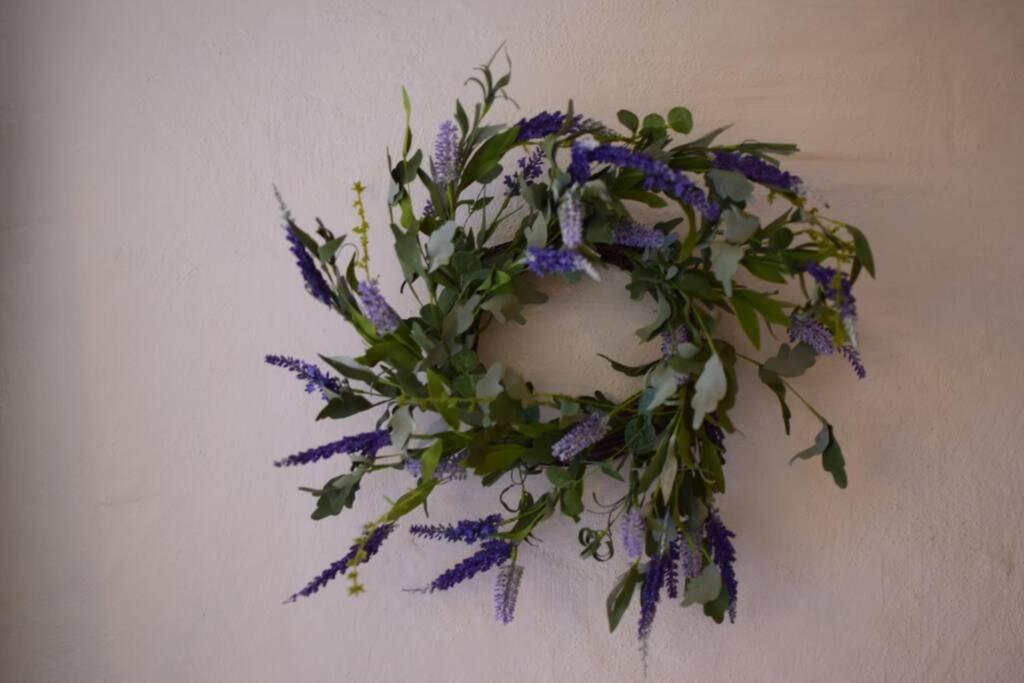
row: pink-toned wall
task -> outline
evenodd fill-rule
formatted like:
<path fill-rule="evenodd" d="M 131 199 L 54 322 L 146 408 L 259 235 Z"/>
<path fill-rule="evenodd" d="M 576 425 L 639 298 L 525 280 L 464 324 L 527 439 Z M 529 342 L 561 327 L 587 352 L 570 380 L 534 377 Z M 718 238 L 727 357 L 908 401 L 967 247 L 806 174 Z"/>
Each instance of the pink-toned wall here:
<path fill-rule="evenodd" d="M 387 294 L 400 302 L 383 207 L 384 147 L 401 142 L 400 83 L 410 89 L 419 144 L 427 144 L 471 68 L 507 38 L 516 69 L 512 89 L 524 112 L 560 108 L 571 95 L 579 112 L 610 121 L 622 105 L 646 113 L 685 103 L 702 131 L 732 121 L 731 137 L 798 141 L 805 152 L 791 165 L 839 215 L 863 227 L 874 241 L 881 279 L 858 286 L 867 381 L 858 383 L 842 361 L 825 362 L 799 384 L 835 420 L 849 462 L 850 489 L 838 492 L 816 463 L 785 464 L 814 434 L 813 420 L 801 415 L 789 440 L 782 434 L 775 400 L 746 372 L 737 420 L 745 436 L 730 438 L 729 489 L 722 510 L 738 535 L 740 602 L 737 625 L 715 626 L 695 611 L 664 604 L 652 635 L 649 681 L 1019 681 L 1024 675 L 1024 576 L 1022 572 L 1024 336 L 1021 187 L 1024 176 L 1024 3 L 1017 1 L 502 2 L 154 1 L 14 0 L 0 11 L 0 679 L 13 682 L 438 681 L 640 681 L 633 621 L 609 636 L 603 600 L 623 561 L 583 563 L 570 524 L 549 523 L 542 544 L 526 551 L 519 619 L 505 628 L 492 621 L 488 580 L 433 597 L 404 593 L 458 558 L 458 549 L 392 541 L 363 574 L 370 593 L 350 600 L 340 584 L 301 604 L 284 607 L 280 599 L 342 553 L 360 525 L 409 483 L 399 473 L 365 487 L 358 512 L 315 524 L 299 485 L 321 483 L 334 468 L 276 472 L 270 460 L 369 423 L 312 424 L 315 400 L 260 361 L 262 353 L 353 353 L 356 337 L 303 294 L 282 241 L 270 183 L 277 182 L 299 217 L 346 228 L 354 222 L 347 187 L 359 177 L 368 185 L 373 255 Z M 491 337 L 487 348 L 545 383 L 574 390 L 614 384 L 596 350 L 628 355 L 641 317 L 611 277 L 604 286 L 562 291 L 524 330 Z M 463 485 L 432 504 L 439 519 L 491 509 L 491 493 Z"/>

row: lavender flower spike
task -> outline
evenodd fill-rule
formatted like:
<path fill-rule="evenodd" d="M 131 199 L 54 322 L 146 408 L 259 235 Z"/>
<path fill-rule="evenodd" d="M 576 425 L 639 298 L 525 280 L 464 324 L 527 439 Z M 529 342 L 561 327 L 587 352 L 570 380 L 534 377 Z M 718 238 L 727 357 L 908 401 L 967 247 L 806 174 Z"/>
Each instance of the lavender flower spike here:
<path fill-rule="evenodd" d="M 481 549 L 472 555 L 437 577 L 425 590 L 432 592 L 436 590 L 447 590 L 462 582 L 503 563 L 511 556 L 513 545 L 501 540 L 488 540 L 483 542 Z"/>
<path fill-rule="evenodd" d="M 378 451 L 391 443 L 390 430 L 385 429 L 356 434 L 324 445 L 303 451 L 274 462 L 274 467 L 284 467 L 311 463 L 327 459 L 335 455 L 345 453 L 358 453 L 364 457 L 370 459 L 376 458 Z"/>
<path fill-rule="evenodd" d="M 329 307 L 333 305 L 334 297 L 331 289 L 298 236 L 291 223 L 285 226 L 287 240 L 290 245 L 290 252 L 294 255 L 307 290 L 314 298 Z"/>
<path fill-rule="evenodd" d="M 465 458 L 465 451 L 462 450 L 445 457 L 440 460 L 431 478 L 438 481 L 444 481 L 461 480 L 466 478 L 466 470 L 459 464 Z M 422 477 L 422 464 L 420 460 L 416 459 L 407 459 L 404 463 L 404 468 L 407 473 L 417 478 Z"/>
<path fill-rule="evenodd" d="M 729 612 L 730 622 L 735 622 L 738 584 L 733 566 L 736 558 L 734 547 L 729 539 L 736 535 L 726 527 L 720 517 L 717 509 L 712 508 L 705 522 L 705 539 L 712 554 L 713 560 L 719 569 L 723 583 L 729 595 Z"/>
<path fill-rule="evenodd" d="M 640 557 L 643 551 L 645 533 L 646 529 L 643 514 L 635 508 L 628 511 L 620 521 L 619 530 L 620 541 L 629 559 L 636 559 Z"/>
<path fill-rule="evenodd" d="M 395 331 L 401 323 L 401 319 L 395 311 L 389 305 L 381 294 L 375 281 L 361 282 L 358 287 L 358 292 L 365 314 L 380 336 L 385 336 Z"/>
<path fill-rule="evenodd" d="M 523 572 L 523 566 L 512 564 L 504 567 L 498 572 L 494 590 L 495 609 L 496 619 L 503 624 L 509 624 L 513 619 Z"/>
<path fill-rule="evenodd" d="M 333 563 L 301 589 L 290 597 L 286 602 L 294 602 L 300 597 L 308 597 L 316 593 L 328 583 L 339 576 L 345 574 L 348 569 L 358 564 L 365 563 L 379 551 L 381 545 L 394 528 L 394 524 L 384 524 L 374 528 L 352 545 L 344 557 Z"/>
<path fill-rule="evenodd" d="M 558 215 L 563 244 L 566 248 L 574 250 L 579 248 L 583 241 L 583 208 L 578 196 L 570 193 L 563 199 L 558 208 Z"/>
<path fill-rule="evenodd" d="M 831 355 L 834 351 L 834 341 L 832 335 L 824 325 L 814 318 L 804 317 L 793 314 L 790 319 L 789 336 L 791 342 L 803 342 L 812 347 L 818 355 Z"/>
<path fill-rule="evenodd" d="M 551 112 L 544 111 L 529 119 L 522 119 L 516 124 L 519 129 L 516 142 L 521 142 L 545 137 L 559 132 L 566 121 L 566 116 L 559 111 Z M 579 129 L 582 115 L 575 115 L 569 123 L 568 132 L 574 132 Z"/>
<path fill-rule="evenodd" d="M 470 544 L 493 537 L 498 531 L 502 518 L 500 514 L 494 514 L 485 518 L 476 520 L 462 520 L 453 525 L 412 525 L 409 530 L 412 535 L 437 540 L 445 540 L 449 542 L 462 542 Z"/>
<path fill-rule="evenodd" d="M 457 178 L 458 147 L 457 138 L 457 130 L 455 124 L 450 121 L 445 121 L 440 126 L 435 142 L 434 159 L 434 178 L 437 183 L 442 185 L 454 182 Z"/>
<path fill-rule="evenodd" d="M 614 230 L 614 241 L 617 245 L 635 248 L 642 248 L 659 249 L 665 245 L 666 235 L 657 230 L 643 226 L 631 220 L 619 224 Z"/>
<path fill-rule="evenodd" d="M 551 274 L 568 273 L 573 273 L 589 269 L 589 265 L 584 257 L 573 251 L 566 249 L 556 249 L 550 248 L 528 247 L 525 262 L 530 271 L 541 277 Z"/>
<path fill-rule="evenodd" d="M 605 415 L 593 413 L 574 425 L 552 448 L 552 455 L 563 464 L 571 461 L 581 452 L 601 440 L 608 431 L 608 420 Z"/>
<path fill-rule="evenodd" d="M 638 634 L 644 654 L 646 655 L 647 640 L 650 635 L 660 596 L 665 580 L 665 564 L 661 556 L 650 558 L 644 578 L 640 596 L 641 615 L 639 622 Z"/>
<path fill-rule="evenodd" d="M 329 400 L 328 391 L 340 395 L 344 390 L 344 383 L 336 378 L 328 375 L 315 365 L 292 357 L 276 355 L 266 355 L 264 361 L 268 364 L 286 369 L 296 374 L 297 378 L 306 382 L 305 391 L 310 394 L 319 389 L 322 397 L 325 401 Z"/>
<path fill-rule="evenodd" d="M 861 360 L 859 351 L 851 345 L 845 344 L 840 348 L 840 352 L 853 368 L 859 379 L 864 379 L 866 376 L 866 370 Z"/>
<path fill-rule="evenodd" d="M 769 185 L 798 194 L 802 194 L 802 180 L 797 176 L 789 173 L 757 156 L 728 152 L 714 152 L 713 166 L 717 169 L 740 172 L 750 180 L 765 185 Z"/>

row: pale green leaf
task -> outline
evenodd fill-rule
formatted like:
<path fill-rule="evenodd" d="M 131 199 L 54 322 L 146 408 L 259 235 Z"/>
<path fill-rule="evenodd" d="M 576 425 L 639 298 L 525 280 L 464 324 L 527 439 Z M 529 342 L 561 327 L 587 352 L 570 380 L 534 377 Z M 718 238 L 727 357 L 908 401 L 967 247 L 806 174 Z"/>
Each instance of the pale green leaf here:
<path fill-rule="evenodd" d="M 713 412 L 727 391 L 727 380 L 721 360 L 717 354 L 712 354 L 706 363 L 702 372 L 694 386 L 694 393 L 691 404 L 694 412 L 692 427 L 695 431 L 702 423 L 706 414 Z"/>

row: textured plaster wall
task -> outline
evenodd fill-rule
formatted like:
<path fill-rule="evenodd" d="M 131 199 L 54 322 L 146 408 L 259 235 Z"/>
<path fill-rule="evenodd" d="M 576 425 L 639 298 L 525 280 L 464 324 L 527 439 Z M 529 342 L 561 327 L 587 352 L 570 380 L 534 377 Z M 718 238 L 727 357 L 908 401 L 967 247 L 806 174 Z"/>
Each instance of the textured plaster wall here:
<path fill-rule="evenodd" d="M 815 462 L 787 467 L 787 457 L 810 441 L 815 424 L 801 413 L 788 440 L 782 433 L 775 401 L 746 371 L 737 420 L 745 435 L 731 438 L 724 515 L 737 534 L 741 602 L 736 626 L 715 626 L 693 610 L 664 605 L 652 635 L 649 681 L 1020 681 L 1024 633 L 1021 522 L 1024 369 L 1020 201 L 1024 147 L 1024 4 L 1017 2 L 834 1 L 668 2 L 170 2 L 6 1 L 0 23 L 0 577 L 0 679 L 7 681 L 640 681 L 633 612 L 615 636 L 606 634 L 603 598 L 623 563 L 581 563 L 570 524 L 549 523 L 542 544 L 528 550 L 518 621 L 506 628 L 493 623 L 488 579 L 439 596 L 404 594 L 458 558 L 458 548 L 393 540 L 365 573 L 369 595 L 349 600 L 340 584 L 294 607 L 279 600 L 344 552 L 361 521 L 379 513 L 408 480 L 398 474 L 366 486 L 358 512 L 318 524 L 307 520 L 311 502 L 295 487 L 323 482 L 333 466 L 275 472 L 270 460 L 369 423 L 312 424 L 314 405 L 289 378 L 259 363 L 262 353 L 354 352 L 356 337 L 302 293 L 280 235 L 270 185 L 277 182 L 299 217 L 345 228 L 354 221 L 347 186 L 358 177 L 368 184 L 374 261 L 388 294 L 409 312 L 413 303 L 399 297 L 383 212 L 384 145 L 398 146 L 402 122 L 398 86 L 409 86 L 419 142 L 426 144 L 471 68 L 506 38 L 515 62 L 514 93 L 527 114 L 575 99 L 577 110 L 610 121 L 621 105 L 643 112 L 687 104 L 702 130 L 733 121 L 731 136 L 800 142 L 804 152 L 792 165 L 841 216 L 867 229 L 875 244 L 881 280 L 859 285 L 867 381 L 858 383 L 842 361 L 825 362 L 799 385 L 834 418 L 849 460 L 850 488 L 839 493 Z M 629 306 L 618 279 L 599 287 L 561 288 L 525 329 L 491 336 L 487 349 L 547 386 L 573 390 L 618 386 L 595 352 L 643 358 L 630 337 L 648 311 Z M 439 518 L 492 509 L 490 493 L 454 485 L 431 505 Z"/>

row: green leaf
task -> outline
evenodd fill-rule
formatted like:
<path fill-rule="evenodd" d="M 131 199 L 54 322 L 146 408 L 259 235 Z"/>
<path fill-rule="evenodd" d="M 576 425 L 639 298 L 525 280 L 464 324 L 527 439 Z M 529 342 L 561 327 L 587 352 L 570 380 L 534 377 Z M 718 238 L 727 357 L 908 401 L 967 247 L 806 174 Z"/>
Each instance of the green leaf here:
<path fill-rule="evenodd" d="M 475 473 L 480 476 L 503 471 L 513 466 L 523 455 L 527 450 L 524 446 L 517 444 L 502 444 L 492 446 L 479 454 L 471 455 L 467 461 L 468 465 L 473 468 Z"/>
<path fill-rule="evenodd" d="M 776 356 L 765 361 L 764 368 L 782 377 L 792 378 L 800 376 L 815 363 L 816 355 L 812 347 L 801 341 L 792 350 L 788 344 L 782 344 Z"/>
<path fill-rule="evenodd" d="M 543 214 L 538 212 L 533 222 L 525 229 L 524 234 L 528 246 L 540 248 L 544 247 L 547 243 L 548 238 L 547 219 Z"/>
<path fill-rule="evenodd" d="M 317 416 L 315 420 L 330 419 L 343 419 L 361 412 L 371 407 L 372 404 L 360 395 L 350 393 L 346 393 L 337 398 L 330 399 L 327 404 L 320 412 Z"/>
<path fill-rule="evenodd" d="M 854 242 L 855 253 L 858 259 L 873 278 L 875 277 L 875 267 L 873 255 L 868 240 L 860 229 L 850 225 L 845 225 L 846 230 L 853 236 Z"/>
<path fill-rule="evenodd" d="M 631 601 L 636 586 L 640 577 L 638 567 L 634 564 L 620 579 L 618 583 L 611 591 L 606 602 L 609 629 L 612 633 L 620 622 L 624 613 Z"/>
<path fill-rule="evenodd" d="M 694 430 L 698 429 L 703 422 L 705 415 L 714 411 L 721 399 L 725 397 L 728 386 L 726 376 L 720 358 L 717 354 L 712 354 L 706 363 L 702 372 L 694 386 L 694 393 L 691 403 L 694 414 L 692 424 Z"/>
<path fill-rule="evenodd" d="M 784 310 L 781 303 L 766 294 L 748 289 L 742 289 L 734 292 L 733 299 L 741 299 L 749 304 L 763 316 L 767 322 L 782 325 L 789 325 L 789 319 Z"/>
<path fill-rule="evenodd" d="M 698 603 L 703 604 L 710 602 L 718 597 L 722 589 L 722 582 L 720 573 L 717 566 L 713 563 L 708 563 L 697 577 L 687 582 L 682 605 L 687 606 Z"/>
<path fill-rule="evenodd" d="M 440 460 L 443 449 L 443 443 L 439 438 L 427 449 L 423 453 L 420 458 L 422 469 L 422 478 L 425 480 L 430 480 Z"/>
<path fill-rule="evenodd" d="M 448 221 L 430 235 L 427 247 L 428 258 L 430 263 L 429 272 L 433 272 L 443 266 L 448 264 L 455 249 L 453 240 L 457 226 L 454 221 Z"/>
<path fill-rule="evenodd" d="M 369 385 L 377 384 L 379 380 L 376 374 L 370 369 L 359 363 L 354 359 L 342 356 L 336 357 L 329 357 L 320 355 L 320 358 L 332 368 L 340 374 L 349 379 L 363 382 Z"/>
<path fill-rule="evenodd" d="M 758 218 L 740 210 L 735 207 L 731 207 L 722 215 L 722 222 L 724 226 L 726 240 L 735 244 L 739 244 L 747 241 L 757 230 L 759 226 L 759 222 Z"/>
<path fill-rule="evenodd" d="M 726 171 L 718 169 L 711 169 L 706 175 L 718 195 L 736 202 L 745 202 L 753 194 L 754 186 L 743 174 L 733 171 Z"/>
<path fill-rule="evenodd" d="M 658 308 L 655 319 L 651 324 L 640 329 L 636 333 L 642 340 L 647 341 L 653 338 L 664 323 L 671 316 L 671 306 L 667 298 L 663 296 L 658 299 Z"/>
<path fill-rule="evenodd" d="M 786 434 L 790 434 L 791 418 L 791 411 L 786 401 L 786 389 L 785 385 L 781 379 L 776 373 L 761 367 L 758 372 L 759 379 L 770 389 L 775 393 L 780 403 Z"/>
<path fill-rule="evenodd" d="M 520 324 L 525 324 L 526 320 L 522 314 L 522 305 L 519 299 L 515 294 L 509 293 L 494 295 L 481 304 L 480 308 L 489 312 L 500 322 L 504 323 L 510 320 L 514 321 Z"/>
<path fill-rule="evenodd" d="M 731 305 L 742 328 L 754 347 L 760 349 L 760 323 L 755 309 L 746 301 L 742 298 L 734 295 L 731 301 Z"/>
<path fill-rule="evenodd" d="M 662 363 L 657 365 L 647 377 L 647 385 L 654 391 L 641 402 L 640 411 L 649 413 L 659 406 L 676 393 L 678 386 L 678 376 L 669 365 Z"/>
<path fill-rule="evenodd" d="M 638 414 L 627 423 L 624 432 L 625 445 L 633 455 L 641 455 L 652 452 L 656 446 L 657 435 L 649 415 Z"/>
<path fill-rule="evenodd" d="M 715 276 L 721 283 L 727 296 L 732 296 L 732 279 L 744 254 L 744 247 L 740 245 L 735 245 L 724 242 L 716 242 L 711 245 L 711 260 L 712 270 Z"/>
<path fill-rule="evenodd" d="M 693 128 L 693 118 L 691 113 L 686 107 L 673 107 L 668 114 L 668 124 L 674 130 L 685 135 L 690 133 Z"/>
<path fill-rule="evenodd" d="M 607 360 L 615 370 L 625 375 L 632 377 L 636 377 L 644 375 L 654 366 L 657 361 L 653 361 L 647 364 L 639 366 L 629 366 L 618 362 L 606 355 L 598 353 L 599 356 Z"/>
<path fill-rule="evenodd" d="M 823 454 L 822 463 L 824 469 L 832 475 L 837 486 L 844 490 L 847 485 L 847 477 L 845 469 L 845 461 L 840 447 L 834 436 L 832 427 L 828 422 L 821 420 L 822 428 L 817 435 L 814 444 L 798 453 L 790 461 L 790 465 L 798 459 L 807 460 L 819 454 Z"/>
<path fill-rule="evenodd" d="M 391 442 L 393 447 L 403 451 L 411 434 L 415 432 L 416 425 L 408 406 L 402 406 L 394 411 L 389 421 L 389 426 L 391 430 Z"/>
<path fill-rule="evenodd" d="M 499 166 L 499 161 L 514 144 L 519 131 L 516 125 L 504 131 L 496 134 L 481 145 L 467 163 L 463 170 L 459 190 L 464 189 L 474 182 L 482 181 Z"/>
<path fill-rule="evenodd" d="M 635 133 L 639 125 L 639 121 L 637 116 L 632 112 L 624 109 L 618 111 L 617 116 L 618 121 L 630 131 Z"/>
<path fill-rule="evenodd" d="M 396 252 L 406 281 L 411 282 L 416 274 L 425 275 L 425 271 L 419 242 L 416 231 L 404 231 L 392 223 L 391 228 L 394 236 Z"/>
<path fill-rule="evenodd" d="M 658 114 L 653 113 L 644 117 L 642 125 L 642 131 L 651 131 L 664 130 L 666 127 L 666 123 L 663 117 Z"/>
<path fill-rule="evenodd" d="M 501 381 L 504 371 L 503 365 L 499 362 L 495 362 L 489 368 L 486 374 L 477 381 L 475 392 L 477 398 L 484 399 L 494 398 L 500 394 L 502 390 Z"/>
<path fill-rule="evenodd" d="M 407 492 L 400 497 L 392 506 L 385 519 L 386 522 L 394 522 L 426 501 L 438 481 L 428 477 L 418 487 Z"/>
<path fill-rule="evenodd" d="M 356 360 L 364 365 L 372 367 L 383 361 L 396 368 L 411 370 L 415 367 L 420 358 L 400 342 L 390 339 L 376 343 L 369 347 L 364 354 Z"/>
<path fill-rule="evenodd" d="M 562 513 L 578 522 L 581 514 L 584 509 L 582 500 L 583 492 L 583 481 L 578 481 L 563 490 L 560 497 Z"/>

